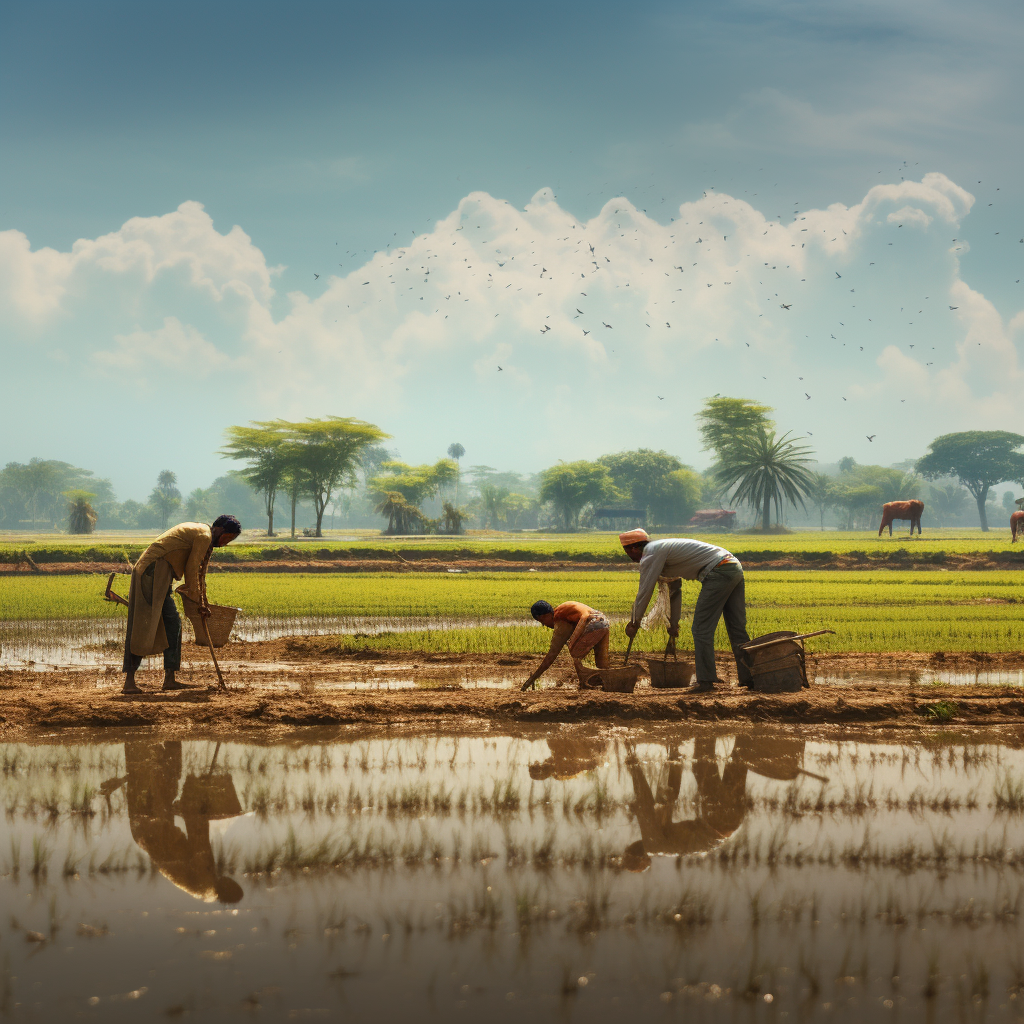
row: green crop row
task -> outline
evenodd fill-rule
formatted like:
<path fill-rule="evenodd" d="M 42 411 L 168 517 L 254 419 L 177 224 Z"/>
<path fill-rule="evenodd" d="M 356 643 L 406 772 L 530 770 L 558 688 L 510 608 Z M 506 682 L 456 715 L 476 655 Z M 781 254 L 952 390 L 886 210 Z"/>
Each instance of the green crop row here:
<path fill-rule="evenodd" d="M 382 558 L 468 560 L 484 558 L 526 562 L 575 561 L 622 563 L 625 559 L 615 534 L 546 535 L 529 534 L 482 537 L 362 538 L 358 540 L 306 539 L 284 542 L 247 536 L 246 541 L 214 552 L 214 561 L 224 563 L 253 561 L 367 559 Z M 941 564 L 950 555 L 988 555 L 997 561 L 1024 562 L 1024 549 L 1012 547 L 1008 529 L 997 528 L 986 534 L 976 530 L 936 530 L 911 538 L 907 534 L 879 537 L 873 532 L 803 532 L 785 535 L 705 534 L 700 538 L 725 547 L 750 564 L 779 559 L 796 559 L 812 563 L 840 556 L 867 561 L 876 560 L 892 563 L 909 560 Z M 122 539 L 41 538 L 35 541 L 0 542 L 0 562 L 18 562 L 26 550 L 35 562 L 122 562 L 126 557 L 134 561 L 145 548 L 148 539 L 133 536 Z"/>
<path fill-rule="evenodd" d="M 472 574 L 221 575 L 210 579 L 210 600 L 244 608 L 240 624 L 258 630 L 263 625 L 300 630 L 339 631 L 354 634 L 338 641 L 346 646 L 402 650 L 529 651 L 544 647 L 546 633 L 531 623 L 528 608 L 540 597 L 555 603 L 573 598 L 604 610 L 615 619 L 617 634 L 636 594 L 637 576 L 606 572 L 535 574 L 507 573 Z M 891 650 L 930 650 L 1024 651 L 1024 620 L 1020 574 L 1013 572 L 763 572 L 747 578 L 749 630 L 753 636 L 778 629 L 836 629 L 838 636 L 817 641 L 818 649 L 878 651 Z M 124 616 L 123 608 L 102 601 L 102 577 L 85 576 L 0 578 L 0 621 L 47 621 L 59 629 L 62 622 Z M 691 612 L 699 586 L 684 583 L 684 613 Z M 127 580 L 119 576 L 119 588 L 125 593 Z"/>

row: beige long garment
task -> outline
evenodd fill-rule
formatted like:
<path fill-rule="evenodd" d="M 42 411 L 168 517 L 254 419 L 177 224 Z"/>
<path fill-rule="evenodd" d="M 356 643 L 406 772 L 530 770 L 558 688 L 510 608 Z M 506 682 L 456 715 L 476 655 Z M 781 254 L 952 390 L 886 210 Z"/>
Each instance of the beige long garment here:
<path fill-rule="evenodd" d="M 129 628 L 131 653 L 143 657 L 160 654 L 167 648 L 168 642 L 162 619 L 162 608 L 173 579 L 184 579 L 180 591 L 202 605 L 206 605 L 205 571 L 212 548 L 212 529 L 205 524 L 183 523 L 170 529 L 154 540 L 140 557 L 133 570 L 129 596 Z M 151 565 L 154 569 L 151 576 L 144 575 Z"/>

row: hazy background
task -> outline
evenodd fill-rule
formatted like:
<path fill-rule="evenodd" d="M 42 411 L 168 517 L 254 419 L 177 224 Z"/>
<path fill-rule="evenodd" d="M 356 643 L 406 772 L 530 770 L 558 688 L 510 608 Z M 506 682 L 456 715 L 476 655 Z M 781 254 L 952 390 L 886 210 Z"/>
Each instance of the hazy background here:
<path fill-rule="evenodd" d="M 896 462 L 921 455 L 935 434 L 962 429 L 1018 429 L 1024 264 L 1020 7 L 1006 3 L 826 3 L 410 5 L 179 3 L 6 4 L 0 14 L 0 354 L 3 370 L 0 464 L 43 456 L 90 467 L 123 494 L 146 495 L 159 468 L 174 468 L 184 492 L 224 472 L 216 452 L 224 426 L 255 418 L 354 415 L 381 425 L 409 462 L 431 462 L 460 440 L 471 462 L 525 472 L 622 448 L 660 447 L 702 467 L 693 413 L 717 391 L 774 405 L 779 426 L 808 436 L 823 461 Z"/>

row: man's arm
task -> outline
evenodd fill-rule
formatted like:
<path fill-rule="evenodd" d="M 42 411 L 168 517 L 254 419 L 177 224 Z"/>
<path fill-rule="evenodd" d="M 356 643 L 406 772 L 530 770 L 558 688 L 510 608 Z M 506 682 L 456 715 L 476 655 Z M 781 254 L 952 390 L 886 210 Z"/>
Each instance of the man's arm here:
<path fill-rule="evenodd" d="M 637 597 L 633 607 L 629 624 L 635 634 L 641 622 L 649 604 L 659 577 L 663 570 L 667 556 L 667 552 L 658 552 L 642 559 L 640 565 L 640 579 Z"/>
<path fill-rule="evenodd" d="M 212 542 L 203 533 L 199 533 L 193 540 L 192 546 L 186 564 L 184 574 L 184 583 L 179 589 L 202 607 L 206 607 L 205 579 L 201 579 L 201 570 L 208 550 Z"/>
<path fill-rule="evenodd" d="M 550 645 L 549 650 L 538 667 L 530 676 L 522 686 L 522 690 L 525 690 L 533 685 L 536 681 L 552 664 L 570 636 L 572 624 L 563 620 L 556 620 Z"/>

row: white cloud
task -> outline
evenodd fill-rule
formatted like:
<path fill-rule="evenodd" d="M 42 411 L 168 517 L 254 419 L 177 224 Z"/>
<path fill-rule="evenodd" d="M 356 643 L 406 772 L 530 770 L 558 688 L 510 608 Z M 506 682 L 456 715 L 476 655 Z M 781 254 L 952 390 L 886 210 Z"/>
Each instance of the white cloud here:
<path fill-rule="evenodd" d="M 19 232 L 0 233 L 0 294 L 26 341 L 67 353 L 72 365 L 154 386 L 172 373 L 189 373 L 224 408 L 259 417 L 339 411 L 424 437 L 424 427 L 471 422 L 481 442 L 514 451 L 507 461 L 526 466 L 641 443 L 672 448 L 694 459 L 692 415 L 707 393 L 742 393 L 776 406 L 781 426 L 813 432 L 816 445 L 841 449 L 849 437 L 876 432 L 879 417 L 890 417 L 894 446 L 921 444 L 952 423 L 1009 426 L 1022 385 L 1017 348 L 1023 313 L 1007 328 L 992 304 L 962 281 L 948 240 L 971 210 L 974 197 L 940 173 L 927 173 L 921 180 L 876 185 L 859 204 L 804 211 L 782 224 L 740 198 L 712 193 L 681 206 L 670 224 L 657 223 L 624 199 L 612 200 L 591 220 L 582 223 L 542 188 L 523 210 L 479 191 L 407 246 L 379 254 L 348 276 L 331 276 L 322 294 L 289 293 L 283 314 L 274 301 L 273 270 L 240 226 L 221 235 L 201 206 L 191 202 L 162 217 L 134 218 L 111 235 L 77 242 L 69 253 L 31 249 Z M 513 424 L 537 421 L 548 426 L 514 441 Z"/>

